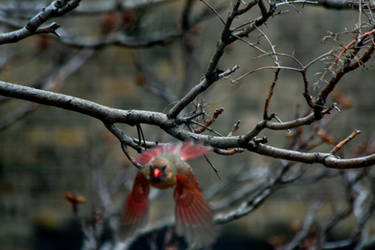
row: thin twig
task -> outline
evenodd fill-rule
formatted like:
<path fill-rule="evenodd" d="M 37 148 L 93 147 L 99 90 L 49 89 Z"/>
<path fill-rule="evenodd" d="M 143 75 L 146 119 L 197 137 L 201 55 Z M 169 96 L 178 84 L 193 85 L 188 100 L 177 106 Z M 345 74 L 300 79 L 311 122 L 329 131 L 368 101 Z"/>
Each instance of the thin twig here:
<path fill-rule="evenodd" d="M 223 17 L 221 17 L 221 16 L 216 9 L 212 6 L 205 0 L 199 0 L 202 2 L 217 16 L 222 23 L 222 24 L 226 25 L 224 24 L 226 23 Z"/>
<path fill-rule="evenodd" d="M 330 152 L 332 154 L 336 154 L 341 148 L 342 150 L 342 147 L 353 139 L 359 134 L 360 134 L 360 130 L 356 130 L 358 129 L 355 130 L 347 137 L 336 145 L 335 146 Z"/>
<path fill-rule="evenodd" d="M 280 73 L 280 69 L 276 69 L 274 79 L 271 85 L 269 90 L 268 97 L 266 99 L 265 105 L 264 107 L 263 118 L 264 120 L 268 120 L 270 119 L 270 115 L 269 117 L 268 112 L 270 103 L 273 93 L 274 88 L 278 79 L 279 73 Z"/>
<path fill-rule="evenodd" d="M 211 118 L 207 120 L 204 122 L 204 126 L 200 126 L 200 128 L 194 129 L 194 132 L 199 134 L 200 133 L 204 132 L 204 130 L 208 127 L 223 113 L 224 109 L 223 107 L 216 109 Z"/>

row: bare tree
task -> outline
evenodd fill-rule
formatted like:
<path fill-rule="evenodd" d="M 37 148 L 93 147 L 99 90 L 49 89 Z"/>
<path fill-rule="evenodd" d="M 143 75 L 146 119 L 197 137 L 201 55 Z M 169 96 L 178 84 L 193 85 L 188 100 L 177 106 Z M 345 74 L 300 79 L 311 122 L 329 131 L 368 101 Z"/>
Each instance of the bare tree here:
<path fill-rule="evenodd" d="M 369 133 L 364 143 L 348 143 L 361 133 L 358 127 L 351 127 L 351 133 L 333 129 L 338 112 L 343 117 L 353 102 L 338 87 L 342 85 L 358 85 L 360 81 L 356 72 L 371 66 L 374 49 L 375 22 L 373 14 L 374 5 L 373 1 L 315 1 L 303 0 L 289 1 L 235 0 L 231 1 L 187 0 L 179 2 L 166 0 L 118 1 L 94 1 L 56 0 L 49 4 L 11 1 L 0 5 L 0 22 L 3 28 L 0 41 L 5 51 L 1 57 L 1 70 L 17 64 L 17 48 L 9 43 L 26 44 L 30 38 L 39 46 L 33 49 L 31 56 L 38 57 L 53 51 L 53 63 L 33 81 L 20 77 L 22 83 L 0 80 L 1 107 L 0 128 L 3 133 L 43 105 L 64 109 L 101 121 L 104 129 L 116 137 L 127 160 L 137 168 L 143 168 L 135 159 L 136 155 L 150 148 L 177 141 L 190 141 L 212 147 L 214 152 L 204 158 L 220 176 L 220 168 L 213 165 L 211 159 L 218 155 L 227 156 L 226 163 L 242 155 L 259 155 L 276 161 L 264 160 L 265 168 L 259 178 L 249 164 L 227 170 L 225 177 L 205 190 L 216 213 L 213 221 L 218 224 L 226 224 L 252 213 L 279 190 L 295 186 L 318 185 L 334 177 L 340 180 L 339 187 L 344 190 L 344 209 L 336 208 L 324 221 L 317 215 L 324 204 L 314 202 L 303 223 L 289 239 L 272 243 L 276 249 L 337 249 L 345 247 L 356 249 L 371 248 L 374 244 L 374 237 L 368 226 L 375 207 L 373 196 L 374 174 L 370 168 L 375 162 L 374 141 Z M 138 109 L 136 105 L 127 109 L 100 104 L 94 100 L 61 93 L 64 85 L 77 70 L 86 71 L 85 66 L 92 62 L 101 65 L 100 56 L 113 47 L 129 53 L 128 59 L 134 67 L 136 85 L 164 105 L 158 112 L 151 103 Z M 122 184 L 131 185 L 132 180 L 122 175 L 118 180 L 106 181 L 97 166 L 102 164 L 100 157 L 89 154 L 96 190 L 101 202 L 89 220 L 81 214 L 79 208 L 84 198 L 71 193 L 66 195 L 84 232 L 85 249 L 124 249 L 145 235 L 164 235 L 164 242 L 151 241 L 149 248 L 183 247 L 172 236 L 173 221 L 168 219 L 150 225 L 125 243 L 116 238 L 119 207 L 113 203 L 113 196 Z M 331 31 L 318 36 L 325 42 L 317 54 L 307 54 L 310 58 L 301 58 L 296 54 L 282 51 L 274 35 L 285 16 L 300 15 L 311 9 L 322 11 L 344 12 L 354 20 L 347 29 Z M 268 86 L 258 89 L 259 93 L 247 96 L 263 103 L 252 121 L 240 122 L 239 106 L 230 111 L 225 121 L 220 121 L 228 112 L 224 103 L 211 109 L 210 94 L 219 85 L 227 85 L 227 89 L 237 89 L 248 83 Z M 330 240 L 329 235 L 342 222 L 353 215 L 355 219 L 350 234 L 341 240 Z M 161 47 L 166 51 L 168 78 L 158 67 L 157 54 Z M 104 233 L 103 220 L 109 223 L 114 241 L 101 240 Z M 288 99 L 288 106 L 274 102 L 280 92 Z M 321 41 L 304 39 L 301 43 L 321 46 Z M 288 89 L 293 83 L 298 87 L 298 96 Z M 30 102 L 13 104 L 11 99 L 20 99 Z M 260 80 L 253 76 L 263 72 L 266 77 Z M 220 93 L 227 99 L 236 98 L 227 93 Z M 288 36 L 288 32 L 277 32 L 278 37 Z M 166 22 L 155 29 L 153 22 Z M 241 57 L 230 55 L 237 48 Z M 172 11 L 167 21 L 161 17 Z M 344 154 L 344 148 L 350 148 L 351 154 Z M 285 132 L 287 136 L 276 134 L 277 130 Z M 94 20 L 101 25 L 91 24 L 89 20 Z M 345 119 L 355 119 L 351 114 Z M 290 25 L 298 28 L 298 22 Z"/>

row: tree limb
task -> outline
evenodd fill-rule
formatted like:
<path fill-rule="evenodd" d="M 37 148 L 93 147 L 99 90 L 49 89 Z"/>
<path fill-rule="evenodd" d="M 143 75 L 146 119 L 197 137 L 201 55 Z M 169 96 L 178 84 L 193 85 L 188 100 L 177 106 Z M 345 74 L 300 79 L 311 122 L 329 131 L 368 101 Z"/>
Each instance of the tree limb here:
<path fill-rule="evenodd" d="M 5 96 L 12 97 L 61 108 L 81 113 L 98 119 L 102 121 L 106 124 L 120 123 L 124 123 L 132 126 L 143 123 L 158 126 L 166 132 L 179 140 L 188 141 L 198 141 L 204 144 L 223 149 L 232 148 L 243 148 L 256 153 L 276 158 L 306 163 L 319 163 L 330 168 L 343 169 L 367 167 L 375 164 L 375 153 L 367 156 L 345 159 L 340 159 L 329 153 L 324 153 L 316 152 L 308 153 L 292 150 L 279 148 L 254 141 L 250 138 L 243 140 L 246 135 L 234 136 L 214 136 L 201 134 L 197 134 L 181 128 L 175 119 L 169 119 L 165 113 L 140 110 L 125 110 L 108 107 L 94 102 L 75 97 L 32 88 L 15 84 L 0 81 L 0 94 Z"/>

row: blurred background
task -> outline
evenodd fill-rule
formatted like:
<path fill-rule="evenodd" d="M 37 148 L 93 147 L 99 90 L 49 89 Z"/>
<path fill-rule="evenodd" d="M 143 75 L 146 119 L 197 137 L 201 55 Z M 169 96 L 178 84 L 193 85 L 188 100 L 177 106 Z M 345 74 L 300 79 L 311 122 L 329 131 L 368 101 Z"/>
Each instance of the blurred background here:
<path fill-rule="evenodd" d="M 108 227 L 108 216 L 117 214 L 131 187 L 136 171 L 122 152 L 119 142 L 98 120 L 62 109 L 2 98 L 0 104 L 0 249 L 82 249 L 83 237 L 80 221 L 88 222 L 103 213 L 103 243 L 113 237 Z M 135 38 L 167 34 L 181 30 L 181 17 L 186 1 L 175 0 L 112 12 L 95 14 L 72 14 L 54 20 L 62 26 L 58 31 L 63 41 L 53 36 L 36 35 L 14 44 L 2 45 L 0 49 L 0 80 L 39 87 L 82 98 L 120 109 L 138 109 L 165 112 L 195 84 L 206 71 L 208 63 L 216 48 L 223 26 L 215 15 L 206 16 L 185 36 L 165 45 L 134 49 L 118 46 L 104 46 L 97 50 L 77 48 L 68 43 L 99 41 L 103 38 L 121 32 Z M 345 179 L 340 171 L 332 170 L 320 180 L 291 183 L 276 190 L 261 206 L 247 216 L 218 227 L 220 234 L 213 249 L 273 249 L 290 241 L 301 228 L 312 207 L 317 205 L 316 216 L 317 224 L 326 222 L 339 210 L 347 207 Z M 218 67 L 224 70 L 238 64 L 241 68 L 229 78 L 218 81 L 199 98 L 209 115 L 222 106 L 225 110 L 212 127 L 223 134 L 229 133 L 235 121 L 241 121 L 237 134 L 242 134 L 253 128 L 262 118 L 265 99 L 274 77 L 274 70 L 261 70 L 235 83 L 230 82 L 241 74 L 260 67 L 274 65 L 272 57 L 263 55 L 243 42 L 238 41 L 227 49 Z M 261 29 L 275 46 L 277 51 L 293 55 L 304 64 L 337 46 L 338 42 L 323 38 L 331 33 L 340 33 L 340 41 L 344 44 L 352 39 L 352 35 L 344 32 L 355 29 L 359 13 L 354 10 L 331 10 L 321 7 L 297 5 L 280 6 L 280 13 L 269 20 Z M 338 103 L 343 111 L 334 113 L 324 123 L 324 129 L 335 142 L 342 140 L 355 129 L 360 129 L 362 133 L 343 149 L 342 156 L 349 157 L 361 154 L 360 147 L 366 147 L 373 142 L 375 121 L 374 116 L 374 62 L 370 60 L 367 65 L 344 77 L 330 100 Z M 230 156 L 222 156 L 211 153 L 207 156 L 220 173 L 220 180 L 203 158 L 191 162 L 203 191 L 210 199 L 213 208 L 221 207 L 221 202 L 244 187 L 255 188 L 267 181 L 283 162 L 252 153 L 247 152 Z M 303 84 L 300 74 L 289 71 L 281 71 L 271 102 L 270 113 L 275 113 L 284 121 L 291 120 L 298 114 L 304 114 L 308 108 L 303 97 Z M 5 20 L 25 24 L 39 6 L 46 6 L 50 1 L 2 1 L 0 3 L 0 25 L 2 33 L 13 29 Z M 153 190 L 151 194 L 151 224 L 173 215 L 174 204 L 171 190 L 161 192 Z M 329 237 L 333 240 L 345 239 L 351 235 L 355 218 L 353 213 L 330 231 Z M 263 131 L 270 145 L 285 146 L 291 141 L 287 131 Z M 330 60 L 326 60 L 311 67 L 308 75 L 314 84 L 313 94 L 325 83 L 317 81 Z M 158 128 L 144 125 L 143 129 L 146 139 L 167 142 L 175 141 Z M 297 164 L 296 173 L 302 170 L 305 178 L 318 176 L 326 170 L 323 166 Z M 269 52 L 271 47 L 260 32 L 255 31 L 246 39 Z M 68 192 L 84 197 L 85 202 L 79 205 L 79 217 L 73 213 L 72 206 L 65 197 Z M 231 1 L 211 1 L 225 18 L 231 6 Z M 191 17 L 208 10 L 201 1 L 193 1 Z M 109 1 L 93 1 L 82 1 L 83 7 L 98 6 L 111 6 Z M 260 12 L 255 8 L 235 22 L 240 23 L 258 16 Z M 121 125 L 126 134 L 137 137 L 136 127 Z M 297 67 L 296 63 L 286 57 L 280 57 L 281 65 Z M 313 150 L 327 152 L 333 146 L 323 142 Z M 372 218 L 367 224 L 368 232 L 374 234 L 375 226 Z M 232 206 L 227 206 L 216 212 L 227 211 Z M 304 131 L 313 131 L 314 126 L 308 126 Z M 148 249 L 141 245 L 132 249 Z M 130 4 L 138 1 L 124 1 Z"/>

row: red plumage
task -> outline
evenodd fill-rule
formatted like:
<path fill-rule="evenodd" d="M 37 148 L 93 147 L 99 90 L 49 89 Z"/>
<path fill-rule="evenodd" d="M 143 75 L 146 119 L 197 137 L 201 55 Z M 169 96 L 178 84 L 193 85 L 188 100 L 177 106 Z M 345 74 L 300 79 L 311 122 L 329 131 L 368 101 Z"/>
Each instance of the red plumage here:
<path fill-rule="evenodd" d="M 149 184 L 142 173 L 138 173 L 134 182 L 132 191 L 129 194 L 120 219 L 120 227 L 119 229 L 121 238 L 124 239 L 133 236 L 137 229 L 143 226 L 147 222 L 148 212 L 148 204 Z"/>
<path fill-rule="evenodd" d="M 193 175 L 177 175 L 177 183 L 174 192 L 174 197 L 176 204 L 175 212 L 176 216 L 176 230 L 179 235 L 183 235 L 190 244 L 198 247 L 210 245 L 214 241 L 216 234 L 214 230 L 212 213 L 208 203 L 202 193 L 198 184 L 198 183 Z"/>
<path fill-rule="evenodd" d="M 139 155 L 138 156 L 136 161 L 141 164 L 145 164 L 149 162 L 152 158 L 156 157 L 164 153 L 174 153 L 178 155 L 181 159 L 186 161 L 187 160 L 195 158 L 200 156 L 212 150 L 212 148 L 207 146 L 204 146 L 200 144 L 193 144 L 192 142 L 188 142 L 184 144 L 178 144 L 174 145 L 170 144 L 166 144 L 160 147 L 156 147 L 151 149 L 150 151 L 146 151 Z"/>
<path fill-rule="evenodd" d="M 196 247 L 208 246 L 215 240 L 216 234 L 213 224 L 213 215 L 208 203 L 203 195 L 191 168 L 185 161 L 202 155 L 213 149 L 202 145 L 189 142 L 188 143 L 175 145 L 169 144 L 159 147 L 154 148 L 139 155 L 136 161 L 143 165 L 135 180 L 132 192 L 129 195 L 122 214 L 120 224 L 120 235 L 123 240 L 133 235 L 135 231 L 144 225 L 147 217 L 149 185 L 162 189 L 170 187 L 175 187 L 174 194 L 174 199 L 176 203 L 175 213 L 176 221 L 176 230 L 179 235 L 183 235 L 189 244 Z"/>

